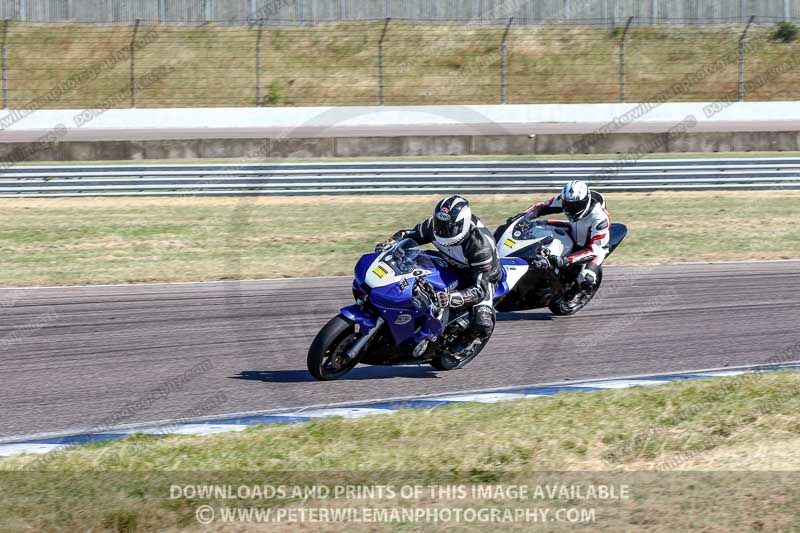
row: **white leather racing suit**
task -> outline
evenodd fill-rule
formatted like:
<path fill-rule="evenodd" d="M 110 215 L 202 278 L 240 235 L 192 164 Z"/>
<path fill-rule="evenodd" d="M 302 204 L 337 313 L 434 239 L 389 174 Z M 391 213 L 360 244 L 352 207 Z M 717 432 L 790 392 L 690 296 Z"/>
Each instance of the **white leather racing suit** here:
<path fill-rule="evenodd" d="M 610 216 L 605 207 L 605 202 L 603 197 L 599 192 L 591 191 L 591 204 L 588 214 L 576 221 L 546 221 L 550 224 L 568 228 L 571 236 L 575 244 L 573 249 L 567 257 L 570 265 L 582 265 L 578 275 L 577 280 L 581 285 L 590 278 L 593 283 L 600 271 L 600 266 L 609 253 L 610 231 Z M 533 205 L 523 213 L 531 217 L 539 217 L 563 212 L 560 196 L 558 195 L 547 201 Z"/>

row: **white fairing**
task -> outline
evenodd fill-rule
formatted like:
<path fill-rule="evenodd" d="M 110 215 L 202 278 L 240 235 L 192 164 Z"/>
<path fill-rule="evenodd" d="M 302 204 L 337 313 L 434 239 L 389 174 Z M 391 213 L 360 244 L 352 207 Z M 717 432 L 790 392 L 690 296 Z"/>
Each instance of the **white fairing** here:
<path fill-rule="evenodd" d="M 373 261 L 368 270 L 365 280 L 368 286 L 374 288 L 387 286 L 405 279 L 416 277 L 414 273 L 410 273 L 402 275 L 397 275 L 393 269 L 382 259 L 388 254 L 392 254 L 390 250 L 381 254 Z M 420 269 L 417 275 L 427 275 L 431 273 L 429 270 Z M 387 272 L 381 276 L 381 272 Z"/>
<path fill-rule="evenodd" d="M 506 282 L 509 288 L 509 290 L 514 287 L 517 283 L 525 274 L 530 268 L 526 265 L 503 265 L 506 272 Z"/>
<path fill-rule="evenodd" d="M 506 257 L 529 246 L 541 246 L 548 249 L 552 255 L 564 256 L 569 254 L 573 247 L 573 241 L 563 229 L 538 221 L 531 223 L 531 228 L 523 238 L 517 227 L 522 218 L 508 227 L 497 243 L 499 257 Z M 553 241 L 544 246 L 540 243 L 552 235 Z"/>

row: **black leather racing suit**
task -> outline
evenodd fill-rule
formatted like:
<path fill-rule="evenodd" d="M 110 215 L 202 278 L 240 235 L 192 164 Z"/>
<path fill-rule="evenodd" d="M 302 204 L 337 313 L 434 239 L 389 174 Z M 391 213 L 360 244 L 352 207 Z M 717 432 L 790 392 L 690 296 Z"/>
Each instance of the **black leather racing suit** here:
<path fill-rule="evenodd" d="M 430 219 L 424 221 L 410 230 L 401 230 L 394 234 L 393 239 L 411 238 L 420 245 L 433 243 L 449 264 L 456 267 L 460 280 L 457 289 L 464 302 L 462 307 L 473 307 L 470 330 L 484 341 L 491 335 L 494 323 L 494 314 L 493 299 L 496 286 L 502 279 L 502 272 L 494 239 L 492 235 L 479 218 L 473 215 L 471 229 L 463 241 L 456 245 L 450 246 L 439 245 L 434 238 L 433 227 Z"/>

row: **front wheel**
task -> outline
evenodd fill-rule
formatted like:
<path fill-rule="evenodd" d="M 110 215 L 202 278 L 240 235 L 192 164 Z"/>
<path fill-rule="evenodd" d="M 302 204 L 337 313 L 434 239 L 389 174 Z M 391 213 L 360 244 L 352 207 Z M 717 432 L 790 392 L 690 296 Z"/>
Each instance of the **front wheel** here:
<path fill-rule="evenodd" d="M 307 367 L 312 376 L 318 380 L 324 381 L 337 379 L 344 375 L 357 365 L 359 358 L 347 359 L 346 351 L 357 341 L 356 326 L 341 315 L 337 315 L 328 322 L 319 332 L 314 339 L 309 349 L 307 359 Z"/>

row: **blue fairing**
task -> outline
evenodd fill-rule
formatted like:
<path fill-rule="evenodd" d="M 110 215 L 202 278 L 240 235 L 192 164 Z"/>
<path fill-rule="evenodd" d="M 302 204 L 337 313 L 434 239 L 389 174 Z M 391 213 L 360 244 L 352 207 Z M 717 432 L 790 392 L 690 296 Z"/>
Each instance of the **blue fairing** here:
<path fill-rule="evenodd" d="M 373 328 L 377 316 L 381 316 L 386 322 L 397 344 L 416 343 L 431 336 L 441 334 L 444 328 L 439 320 L 433 316 L 430 308 L 413 298 L 414 276 L 382 287 L 369 287 L 366 283 L 369 268 L 380 254 L 372 253 L 363 255 L 356 264 L 354 271 L 353 289 L 357 297 L 364 296 L 368 304 L 347 306 L 340 311 L 345 318 L 361 325 L 363 331 Z M 457 287 L 458 276 L 449 270 L 445 262 L 420 250 L 412 252 L 414 266 L 427 272 L 424 276 L 437 292 Z"/>
<path fill-rule="evenodd" d="M 369 329 L 375 326 L 377 317 L 372 313 L 370 309 L 357 304 L 354 304 L 343 308 L 339 311 L 344 317 L 352 322 L 360 324 L 363 327 Z"/>
<path fill-rule="evenodd" d="M 353 288 L 356 298 L 364 302 L 341 309 L 342 315 L 361 326 L 361 331 L 367 331 L 374 327 L 378 316 L 383 318 L 397 344 L 411 344 L 442 333 L 443 325 L 434 315 L 428 303 L 414 299 L 414 285 L 417 279 L 424 277 L 437 292 L 455 289 L 459 282 L 459 277 L 442 258 L 415 248 L 413 241 L 402 241 L 385 258 L 395 275 L 404 277 L 384 286 L 369 287 L 366 282 L 370 268 L 380 254 L 374 253 L 363 255 L 355 266 Z M 527 263 L 523 258 L 501 258 L 501 264 L 505 267 L 527 267 Z M 496 299 L 510 291 L 504 267 L 503 276 L 495 292 Z"/>

